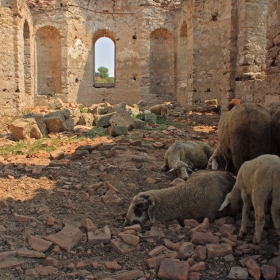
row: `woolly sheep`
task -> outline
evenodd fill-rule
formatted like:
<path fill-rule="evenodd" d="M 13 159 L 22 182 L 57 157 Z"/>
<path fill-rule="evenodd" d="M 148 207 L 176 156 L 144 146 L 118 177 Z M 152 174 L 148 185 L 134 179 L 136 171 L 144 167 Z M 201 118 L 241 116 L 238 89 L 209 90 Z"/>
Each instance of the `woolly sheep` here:
<path fill-rule="evenodd" d="M 164 157 L 164 161 L 165 165 L 160 169 L 164 172 L 173 172 L 173 171 L 177 172 L 179 176 L 183 179 L 187 179 L 189 177 L 188 170 L 192 171 L 194 169 L 203 169 L 207 166 L 208 160 L 213 153 L 214 149 L 204 142 L 194 141 L 176 141 L 170 146 L 166 152 Z"/>
<path fill-rule="evenodd" d="M 226 162 L 226 166 L 225 170 L 237 175 L 237 173 L 243 162 L 253 159 L 260 155 L 270 153 L 271 149 L 271 134 L 270 123 L 271 119 L 270 114 L 267 108 L 260 104 L 251 103 L 247 103 L 234 107 L 229 111 L 222 115 L 218 124 L 218 130 L 219 148 L 224 157 Z"/>
<path fill-rule="evenodd" d="M 227 193 L 231 190 L 236 180 L 226 171 L 200 170 L 190 176 L 189 180 L 176 186 L 168 188 L 143 192 L 141 192 L 134 196 L 128 210 L 125 222 L 125 226 L 139 223 L 143 226 L 149 219 L 152 223 L 156 220 L 164 221 L 177 219 L 182 226 L 184 219 L 194 219 L 201 221 L 207 216 L 212 223 L 215 219 L 229 214 L 229 207 L 222 212 L 218 212 L 218 210 Z"/>
<path fill-rule="evenodd" d="M 161 115 L 163 119 L 165 119 L 166 121 L 167 117 L 167 108 L 165 104 L 159 104 L 157 105 L 151 106 L 148 110 L 157 115 Z"/>
<path fill-rule="evenodd" d="M 262 233 L 265 222 L 265 212 L 268 200 L 272 197 L 271 214 L 274 225 L 276 229 L 280 229 L 280 184 L 279 186 L 280 178 L 280 160 L 279 156 L 267 154 L 268 155 L 262 155 L 252 160 L 243 163 L 238 173 L 236 183 L 232 191 L 226 196 L 225 200 L 219 210 L 223 210 L 227 205 L 231 203 L 231 198 L 236 199 L 236 195 L 241 192 L 241 196 L 243 201 L 242 218 L 241 226 L 238 237 L 242 237 L 247 231 L 247 222 L 250 209 L 251 199 L 255 212 L 255 230 L 253 239 L 253 243 L 260 243 Z"/>

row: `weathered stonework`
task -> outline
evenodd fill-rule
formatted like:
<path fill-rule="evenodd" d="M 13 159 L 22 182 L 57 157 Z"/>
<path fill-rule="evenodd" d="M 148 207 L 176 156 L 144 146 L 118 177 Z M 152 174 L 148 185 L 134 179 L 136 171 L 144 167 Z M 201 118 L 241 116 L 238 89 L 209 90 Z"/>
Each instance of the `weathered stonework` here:
<path fill-rule="evenodd" d="M 179 1 L 127 0 L 109 0 L 97 1 L 75 0 L 0 0 L 0 38 L 2 46 L 0 50 L 1 114 L 13 114 L 44 103 L 46 95 L 58 96 L 65 102 L 82 102 L 85 106 L 106 101 L 112 104 L 124 101 L 128 104 L 136 103 L 142 99 L 147 100 L 150 105 L 167 101 L 177 101 L 183 105 L 203 104 L 204 100 L 217 98 L 225 110 L 228 99 L 235 97 L 248 102 L 258 102 L 266 104 L 279 100 L 280 53 L 280 4 L 278 0 L 237 1 L 233 0 L 183 0 Z M 111 39 L 115 46 L 115 83 L 113 87 L 98 87 L 94 85 L 95 41 L 104 36 Z"/>

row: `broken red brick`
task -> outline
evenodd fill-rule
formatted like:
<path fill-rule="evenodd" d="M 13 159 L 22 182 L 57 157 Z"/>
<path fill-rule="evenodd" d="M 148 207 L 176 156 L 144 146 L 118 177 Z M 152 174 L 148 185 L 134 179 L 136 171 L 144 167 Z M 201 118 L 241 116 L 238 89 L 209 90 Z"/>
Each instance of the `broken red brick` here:
<path fill-rule="evenodd" d="M 87 218 L 83 220 L 83 224 L 87 231 L 95 231 L 97 229 L 95 225 L 94 224 L 91 219 Z"/>
<path fill-rule="evenodd" d="M 191 256 L 194 252 L 194 245 L 192 243 L 188 242 L 183 242 L 183 243 L 179 249 L 176 258 L 183 259 L 185 259 Z"/>
<path fill-rule="evenodd" d="M 206 244 L 207 254 L 208 258 L 222 257 L 229 254 L 230 253 L 232 253 L 232 246 L 230 244 L 226 243 L 221 243 L 223 244 Z"/>
<path fill-rule="evenodd" d="M 112 269 L 119 270 L 121 269 L 121 265 L 120 265 L 115 261 L 110 261 L 112 262 L 107 261 L 106 263 L 105 261 L 105 265 L 106 269 Z"/>
<path fill-rule="evenodd" d="M 261 268 L 262 273 L 265 280 L 271 280 L 275 279 L 277 272 L 275 267 L 268 265 L 262 265 Z"/>
<path fill-rule="evenodd" d="M 201 232 L 207 232 L 207 231 L 209 227 L 209 219 L 207 218 L 205 218 L 203 222 L 194 228 L 190 230 L 192 231 L 190 232 L 196 232 L 194 231 Z"/>
<path fill-rule="evenodd" d="M 140 238 L 138 236 L 126 234 L 125 233 L 121 233 L 118 235 L 122 240 L 122 241 L 128 244 L 130 244 L 134 246 L 137 246 L 139 243 Z"/>
<path fill-rule="evenodd" d="M 205 245 L 206 244 L 218 244 L 219 242 L 219 237 L 215 236 L 210 232 L 205 233 L 201 232 L 194 232 L 192 236 L 191 242 L 195 244 Z"/>
<path fill-rule="evenodd" d="M 166 260 L 166 256 L 165 255 L 161 255 L 159 256 L 158 256 L 145 260 L 146 265 L 150 268 L 159 267 L 161 263 L 165 258 Z"/>
<path fill-rule="evenodd" d="M 48 241 L 45 240 L 39 237 L 30 235 L 28 238 L 28 242 L 31 248 L 36 251 L 39 252 L 46 252 L 52 244 L 52 242 Z"/>
<path fill-rule="evenodd" d="M 199 245 L 195 248 L 195 253 L 197 256 L 198 257 L 202 260 L 206 259 L 206 247 Z"/>
<path fill-rule="evenodd" d="M 259 280 L 261 276 L 261 271 L 259 266 L 253 259 L 249 259 L 245 264 L 247 266 L 249 274 L 256 280 Z"/>
<path fill-rule="evenodd" d="M 110 241 L 111 247 L 115 249 L 118 253 L 122 255 L 132 251 L 137 250 L 139 249 L 140 245 L 136 246 L 131 245 L 123 242 L 120 238 L 116 238 L 118 239 L 113 239 Z"/>
<path fill-rule="evenodd" d="M 161 262 L 161 264 L 158 273 L 158 277 L 162 279 L 173 280 L 183 280 L 188 279 L 189 270 L 189 266 L 188 262 L 174 259 L 166 259 Z"/>
<path fill-rule="evenodd" d="M 83 235 L 80 229 L 73 226 L 69 224 L 66 224 L 64 228 L 59 232 L 55 234 L 52 234 L 44 238 L 50 241 L 64 249 L 68 251 L 70 250 L 79 242 Z"/>
<path fill-rule="evenodd" d="M 198 271 L 202 271 L 206 269 L 206 266 L 204 262 L 199 262 L 195 264 L 191 267 L 190 267 L 189 271 L 192 272 Z"/>
<path fill-rule="evenodd" d="M 111 238 L 111 234 L 110 230 L 108 226 L 106 226 L 102 229 L 98 229 L 93 232 L 91 231 L 88 232 L 88 242 L 91 244 L 108 243 L 110 242 Z"/>

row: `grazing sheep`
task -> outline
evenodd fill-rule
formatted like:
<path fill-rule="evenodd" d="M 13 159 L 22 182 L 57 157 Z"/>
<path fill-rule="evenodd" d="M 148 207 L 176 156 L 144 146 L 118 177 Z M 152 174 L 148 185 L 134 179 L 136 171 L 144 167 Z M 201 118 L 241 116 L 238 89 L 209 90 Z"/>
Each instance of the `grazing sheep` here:
<path fill-rule="evenodd" d="M 231 99 L 231 100 L 228 104 L 228 111 L 230 111 L 233 107 L 241 104 L 241 100 L 239 99 Z"/>
<path fill-rule="evenodd" d="M 270 123 L 271 119 L 270 114 L 267 108 L 260 104 L 249 103 L 248 103 L 233 107 L 233 109 L 227 112 L 222 115 L 218 124 L 218 128 L 219 148 L 225 158 L 226 164 L 226 170 L 236 174 L 244 161 L 250 160 L 260 155 L 270 153 L 271 149 L 271 134 Z"/>
<path fill-rule="evenodd" d="M 177 219 L 182 226 L 184 219 L 194 219 L 201 221 L 207 216 L 212 223 L 216 217 L 217 218 L 228 215 L 229 211 L 229 207 L 220 213 L 218 210 L 228 191 L 230 191 L 235 183 L 235 179 L 227 172 L 221 171 L 205 170 L 201 170 L 191 175 L 189 180 L 176 186 L 168 188 L 156 190 L 152 190 L 140 193 L 133 197 L 132 201 L 128 210 L 125 222 L 125 226 L 139 223 L 143 225 L 149 220 L 153 223 L 156 220 L 164 221 Z M 241 200 L 239 195 L 238 199 Z"/>
<path fill-rule="evenodd" d="M 166 152 L 164 157 L 164 161 L 165 165 L 160 169 L 164 172 L 173 172 L 173 171 L 177 172 L 179 176 L 183 179 L 187 179 L 189 177 L 188 170 L 199 169 L 204 169 L 207 165 L 208 161 L 214 150 L 214 149 L 210 147 L 207 143 L 203 142 L 195 141 L 176 141 L 170 146 Z"/>
<path fill-rule="evenodd" d="M 236 183 L 232 191 L 227 195 L 225 200 L 219 210 L 223 210 L 227 205 L 231 203 L 231 198 L 236 199 L 236 194 L 241 191 L 241 196 L 243 201 L 242 220 L 240 231 L 237 237 L 242 237 L 247 231 L 247 222 L 251 203 L 251 199 L 255 212 L 255 230 L 253 239 L 253 243 L 260 243 L 263 229 L 265 222 L 265 213 L 268 200 L 272 197 L 271 212 L 272 219 L 276 229 L 280 229 L 280 184 L 279 186 L 280 178 L 280 158 L 275 155 L 262 155 L 249 161 L 243 163 L 238 173 Z"/>
<path fill-rule="evenodd" d="M 159 104 L 157 105 L 151 106 L 148 110 L 152 112 L 150 113 L 154 113 L 156 115 L 161 115 L 164 120 L 168 119 L 167 118 L 167 108 L 165 104 Z"/>

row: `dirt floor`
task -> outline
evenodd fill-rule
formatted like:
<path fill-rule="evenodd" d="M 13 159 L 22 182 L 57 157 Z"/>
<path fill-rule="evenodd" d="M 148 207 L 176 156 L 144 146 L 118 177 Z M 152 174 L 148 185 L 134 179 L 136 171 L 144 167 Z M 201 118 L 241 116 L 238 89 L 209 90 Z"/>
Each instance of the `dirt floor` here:
<path fill-rule="evenodd" d="M 70 143 L 66 141 L 62 148 L 64 155 L 63 159 L 51 160 L 48 153 L 40 152 L 27 158 L 23 151 L 22 155 L 8 155 L 0 158 L 0 279 L 129 279 L 158 279 L 159 265 L 147 265 L 146 260 L 152 258 L 147 254 L 159 246 L 167 246 L 167 240 L 174 243 L 190 241 L 190 228 L 181 226 L 175 221 L 164 223 L 156 222 L 151 229 L 149 225 L 142 228 L 141 232 L 129 231 L 129 233 L 140 236 L 140 241 L 130 252 L 121 254 L 112 244 L 111 240 L 118 240 L 120 233 L 124 232 L 123 222 L 132 197 L 141 191 L 165 188 L 173 185 L 177 176 L 160 172 L 166 150 L 176 139 L 205 141 L 214 147 L 218 145 L 217 126 L 220 115 L 213 113 L 179 113 L 173 115 L 173 120 L 183 124 L 179 128 L 171 125 L 161 132 L 155 129 L 131 131 L 132 137 L 96 137 L 92 139 L 86 138 L 82 141 Z M 230 253 L 225 256 L 213 258 L 209 257 L 203 258 L 194 253 L 182 260 L 188 262 L 190 267 L 199 262 L 199 268 L 194 268 L 188 279 L 226 279 L 232 267 L 242 267 L 240 260 L 253 255 L 260 268 L 279 254 L 279 233 L 271 228 L 265 228 L 264 238 L 258 247 L 250 243 L 253 232 L 252 223 L 247 238 L 235 242 Z M 59 244 L 66 243 L 65 248 L 54 243 L 40 244 L 41 240 L 58 233 L 64 229 L 68 231 Z M 1 133 L 0 146 L 10 143 L 8 130 L 3 123 Z M 208 229 L 216 236 L 222 237 L 217 224 L 213 223 Z M 239 228 L 240 215 L 232 225 L 237 229 L 231 234 L 235 239 Z M 280 275 L 273 278 L 265 278 L 256 278 L 251 277 L 231 279 L 280 279 Z M 135 272 L 135 276 L 125 276 L 124 271 Z M 103 231 L 106 226 L 110 229 L 109 238 Z M 51 137 L 63 137 L 71 135 L 66 133 Z M 186 279 L 178 277 L 169 279 Z M 101 242 L 97 240 L 101 235 Z M 45 249 L 38 249 L 41 245 Z M 25 247 L 30 251 L 23 251 Z"/>

